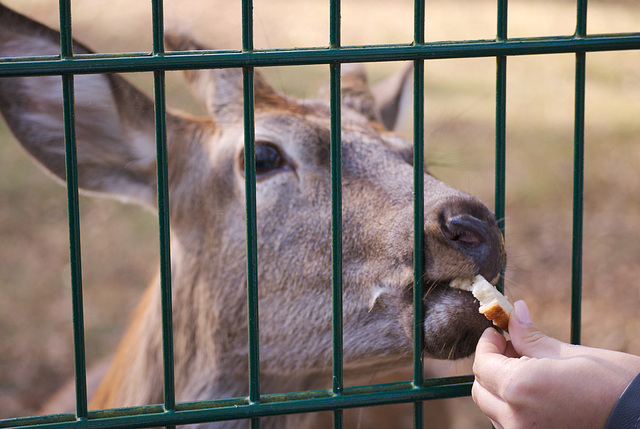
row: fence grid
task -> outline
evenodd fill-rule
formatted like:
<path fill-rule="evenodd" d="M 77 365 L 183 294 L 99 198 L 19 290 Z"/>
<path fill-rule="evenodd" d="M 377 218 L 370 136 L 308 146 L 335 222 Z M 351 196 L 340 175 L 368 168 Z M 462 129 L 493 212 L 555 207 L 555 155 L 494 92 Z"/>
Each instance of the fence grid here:
<path fill-rule="evenodd" d="M 67 172 L 76 386 L 76 413 L 0 420 L 0 427 L 81 428 L 107 427 L 130 428 L 176 425 L 233 419 L 250 419 L 252 428 L 259 428 L 261 416 L 333 410 L 335 428 L 342 428 L 342 409 L 356 407 L 406 402 L 414 402 L 414 427 L 422 428 L 422 400 L 470 395 L 472 375 L 431 379 L 423 379 L 423 305 L 422 301 L 424 202 L 423 187 L 424 149 L 424 61 L 451 58 L 496 57 L 495 166 L 495 212 L 504 233 L 505 199 L 507 58 L 511 56 L 568 53 L 575 53 L 574 174 L 571 342 L 580 343 L 584 130 L 586 52 L 640 50 L 640 33 L 587 35 L 587 0 L 577 0 L 576 34 L 570 36 L 509 39 L 507 35 L 508 0 L 497 0 L 497 34 L 493 40 L 454 41 L 425 43 L 425 0 L 414 1 L 414 41 L 410 44 L 341 46 L 341 0 L 330 0 L 330 31 L 328 47 L 255 50 L 253 44 L 253 0 L 242 0 L 242 51 L 164 52 L 163 1 L 152 0 L 153 28 L 153 49 L 152 53 L 73 55 L 70 0 L 60 0 L 60 56 L 0 59 L 0 77 L 62 75 Z M 87 402 L 77 170 L 74 119 L 74 74 L 131 72 L 153 71 L 154 78 L 162 303 L 163 315 L 164 404 L 88 412 Z M 249 371 L 249 397 L 185 403 L 176 403 L 174 386 L 169 226 L 169 207 L 165 112 L 165 71 L 172 70 L 243 67 L 245 152 L 246 172 Z M 254 67 L 323 64 L 330 67 L 332 218 L 333 324 L 333 385 L 331 389 L 282 394 L 260 394 L 259 374 L 256 203 L 255 184 L 253 87 Z M 341 135 L 340 67 L 344 62 L 413 61 L 414 67 L 414 246 L 414 335 L 413 380 L 406 382 L 348 387 L 343 386 L 342 254 Z"/>

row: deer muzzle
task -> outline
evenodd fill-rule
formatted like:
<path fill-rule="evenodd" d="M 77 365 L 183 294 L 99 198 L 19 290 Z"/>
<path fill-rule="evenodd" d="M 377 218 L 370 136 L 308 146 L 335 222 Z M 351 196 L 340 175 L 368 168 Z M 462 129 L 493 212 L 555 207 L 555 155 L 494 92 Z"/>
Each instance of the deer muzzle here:
<path fill-rule="evenodd" d="M 425 221 L 425 350 L 434 357 L 453 359 L 464 357 L 472 353 L 481 334 L 490 324 L 478 311 L 478 303 L 470 293 L 452 289 L 448 286 L 451 280 L 461 277 L 472 277 L 479 274 L 490 280 L 497 281 L 506 259 L 502 234 L 499 229 L 495 217 L 487 207 L 475 198 L 463 194 L 448 199 L 440 204 Z"/>
<path fill-rule="evenodd" d="M 461 214 L 455 214 L 442 219 L 440 229 L 443 236 L 450 246 L 458 251 L 475 263 L 477 269 L 477 273 L 486 278 L 493 279 L 498 275 L 504 259 L 503 253 L 502 237 L 497 228 L 495 221 L 479 219 L 471 214 L 465 213 Z"/>

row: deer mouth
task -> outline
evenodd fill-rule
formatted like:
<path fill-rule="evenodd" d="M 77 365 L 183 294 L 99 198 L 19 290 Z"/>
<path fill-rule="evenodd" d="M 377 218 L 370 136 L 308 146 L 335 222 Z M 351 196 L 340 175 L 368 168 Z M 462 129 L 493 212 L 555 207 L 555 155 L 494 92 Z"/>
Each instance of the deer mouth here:
<path fill-rule="evenodd" d="M 439 281 L 425 284 L 424 305 L 424 318 L 425 352 L 434 358 L 455 360 L 469 356 L 474 352 L 478 341 L 484 330 L 493 324 L 479 312 L 479 303 L 470 292 L 451 288 L 448 281 Z"/>

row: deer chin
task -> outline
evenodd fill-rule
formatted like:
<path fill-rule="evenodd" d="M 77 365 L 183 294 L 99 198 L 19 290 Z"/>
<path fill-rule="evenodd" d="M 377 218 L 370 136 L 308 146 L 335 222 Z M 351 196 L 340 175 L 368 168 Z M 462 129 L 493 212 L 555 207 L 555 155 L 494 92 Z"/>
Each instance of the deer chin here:
<path fill-rule="evenodd" d="M 424 322 L 425 344 L 425 352 L 432 357 L 440 359 L 448 359 L 453 360 L 467 357 L 473 353 L 480 337 L 486 328 L 491 327 L 491 322 L 478 312 L 479 304 L 470 292 L 450 288 L 448 283 L 439 283 L 427 290 L 424 302 L 425 317 Z"/>

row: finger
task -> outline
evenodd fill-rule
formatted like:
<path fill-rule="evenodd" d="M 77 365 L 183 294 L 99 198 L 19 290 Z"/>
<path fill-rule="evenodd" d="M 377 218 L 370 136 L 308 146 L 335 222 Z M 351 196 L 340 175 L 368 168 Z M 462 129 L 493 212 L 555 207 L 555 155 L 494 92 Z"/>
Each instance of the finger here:
<path fill-rule="evenodd" d="M 472 389 L 472 398 L 476 404 L 491 421 L 495 428 L 501 428 L 503 427 L 500 422 L 505 420 L 510 412 L 510 408 L 506 402 L 486 389 L 479 382 L 474 382 Z"/>
<path fill-rule="evenodd" d="M 494 394 L 501 392 L 504 378 L 504 370 L 510 358 L 505 355 L 506 353 L 513 354 L 514 352 L 512 347 L 508 345 L 506 339 L 494 329 L 490 328 L 485 331 L 479 340 L 473 365 L 473 372 L 476 378 L 476 382 L 480 384 L 486 389 Z"/>
<path fill-rule="evenodd" d="M 490 419 L 491 422 L 493 427 L 496 429 L 504 429 L 504 427 L 495 421 Z"/>
<path fill-rule="evenodd" d="M 505 356 L 511 358 L 520 358 L 521 356 L 515 349 L 511 341 L 508 341 L 507 344 L 506 349 L 504 353 Z"/>
<path fill-rule="evenodd" d="M 507 342 L 505 338 L 497 331 L 493 328 L 487 328 L 483 333 L 477 345 L 476 350 L 476 355 L 481 354 L 491 353 L 496 354 L 504 354 L 507 348 Z"/>
<path fill-rule="evenodd" d="M 514 303 L 514 308 L 511 314 L 509 326 L 509 332 L 513 349 L 520 355 L 538 358 L 562 356 L 563 351 L 563 343 L 545 335 L 535 327 L 531 321 L 528 309 L 524 301 L 518 301 Z"/>

